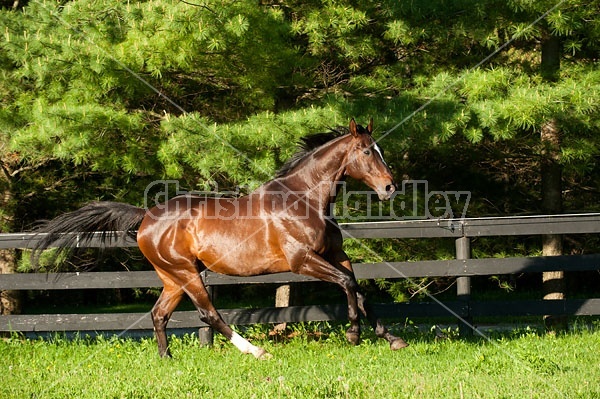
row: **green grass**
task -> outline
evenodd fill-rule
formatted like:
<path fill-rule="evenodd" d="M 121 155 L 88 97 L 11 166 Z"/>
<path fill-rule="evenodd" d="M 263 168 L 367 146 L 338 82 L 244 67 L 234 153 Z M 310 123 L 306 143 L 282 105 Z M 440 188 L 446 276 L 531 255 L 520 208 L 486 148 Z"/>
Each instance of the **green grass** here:
<path fill-rule="evenodd" d="M 321 335 L 314 334 L 318 327 L 299 327 L 296 337 L 279 343 L 265 339 L 266 327 L 255 327 L 243 332 L 274 355 L 272 360 L 259 361 L 248 355 L 244 355 L 220 338 L 213 348 L 201 347 L 194 336 L 172 339 L 173 359 L 159 359 L 154 339 L 133 340 L 113 338 L 29 340 L 16 336 L 0 341 L 0 357 L 3 371 L 0 398 L 293 398 L 515 398 L 600 398 L 598 355 L 600 351 L 600 327 L 580 328 L 575 332 L 552 336 L 528 328 L 493 334 L 488 339 L 478 338 L 467 340 L 458 339 L 452 331 L 447 331 L 448 338 L 439 339 L 432 333 L 402 332 L 412 346 L 397 352 L 390 351 L 387 344 L 368 335 L 361 345 L 354 347 L 344 342 L 342 328 L 330 329 Z"/>

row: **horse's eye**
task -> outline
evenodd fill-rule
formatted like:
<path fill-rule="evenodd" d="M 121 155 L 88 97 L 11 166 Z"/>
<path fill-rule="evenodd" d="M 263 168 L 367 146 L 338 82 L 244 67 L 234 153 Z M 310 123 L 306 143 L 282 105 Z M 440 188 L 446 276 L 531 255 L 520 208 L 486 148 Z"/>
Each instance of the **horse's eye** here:
<path fill-rule="evenodd" d="M 371 151 L 369 149 L 365 149 L 363 152 L 364 154 L 368 156 L 369 155 L 371 155 Z"/>

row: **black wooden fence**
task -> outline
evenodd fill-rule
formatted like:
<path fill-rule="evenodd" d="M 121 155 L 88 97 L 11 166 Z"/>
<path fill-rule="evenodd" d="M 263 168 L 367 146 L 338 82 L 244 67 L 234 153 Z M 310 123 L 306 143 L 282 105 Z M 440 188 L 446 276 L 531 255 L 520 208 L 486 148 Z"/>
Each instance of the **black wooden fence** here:
<path fill-rule="evenodd" d="M 345 239 L 370 238 L 415 238 L 419 239 L 454 238 L 456 243 L 456 259 L 409 262 L 385 262 L 353 265 L 358 279 L 433 277 L 457 277 L 457 299 L 450 302 L 435 301 L 424 303 L 381 304 L 373 306 L 382 318 L 400 318 L 454 316 L 465 322 L 481 316 L 568 315 L 600 315 L 600 298 L 552 300 L 487 301 L 483 302 L 471 301 L 471 276 L 501 275 L 562 270 L 566 272 L 600 270 L 600 254 L 592 254 L 546 257 L 471 259 L 470 242 L 472 237 L 559 234 L 600 233 L 600 213 L 567 215 L 396 221 L 340 224 Z M 0 274 L 0 290 L 52 290 L 160 287 L 161 283 L 153 271 L 109 272 Z M 124 331 L 152 329 L 151 316 L 147 313 L 11 315 L 0 316 L 0 331 L 42 332 L 55 331 Z M 230 324 L 277 323 L 288 322 L 338 320 L 347 318 L 346 305 L 327 305 L 323 306 L 294 306 L 283 308 L 241 309 L 219 309 L 225 320 Z M 233 277 L 208 272 L 204 274 L 206 286 L 245 284 L 279 284 L 314 281 L 310 278 L 289 273 L 251 277 Z M 205 327 L 195 311 L 178 311 L 170 320 L 169 328 L 194 328 Z M 0 234 L 0 248 L 29 248 L 35 243 L 36 237 L 32 234 Z M 114 246 L 137 246 L 132 240 L 118 240 L 115 232 Z M 97 241 L 87 246 L 97 246 Z"/>

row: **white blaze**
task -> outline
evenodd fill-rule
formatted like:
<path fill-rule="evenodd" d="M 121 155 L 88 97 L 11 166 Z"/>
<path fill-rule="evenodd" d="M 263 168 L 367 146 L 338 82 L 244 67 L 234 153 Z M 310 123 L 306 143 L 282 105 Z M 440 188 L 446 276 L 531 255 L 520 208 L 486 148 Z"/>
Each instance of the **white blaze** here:
<path fill-rule="evenodd" d="M 374 142 L 373 144 L 373 148 L 379 155 L 384 164 L 387 166 L 387 164 L 383 156 L 381 149 L 378 145 L 378 144 Z"/>

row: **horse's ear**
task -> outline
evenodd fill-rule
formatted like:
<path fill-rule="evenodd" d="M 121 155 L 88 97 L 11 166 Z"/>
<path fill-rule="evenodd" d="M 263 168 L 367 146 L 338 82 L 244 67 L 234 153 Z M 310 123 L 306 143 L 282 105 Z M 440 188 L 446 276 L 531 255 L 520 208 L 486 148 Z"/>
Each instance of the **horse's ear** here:
<path fill-rule="evenodd" d="M 359 134 L 356 122 L 355 122 L 354 118 L 352 118 L 349 125 L 349 130 L 351 134 L 353 137 L 357 137 Z"/>
<path fill-rule="evenodd" d="M 369 135 L 372 135 L 373 129 L 373 118 L 370 118 L 370 121 L 366 129 Z"/>

